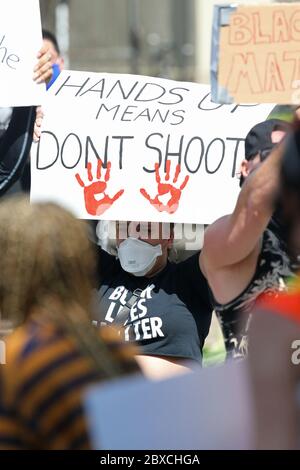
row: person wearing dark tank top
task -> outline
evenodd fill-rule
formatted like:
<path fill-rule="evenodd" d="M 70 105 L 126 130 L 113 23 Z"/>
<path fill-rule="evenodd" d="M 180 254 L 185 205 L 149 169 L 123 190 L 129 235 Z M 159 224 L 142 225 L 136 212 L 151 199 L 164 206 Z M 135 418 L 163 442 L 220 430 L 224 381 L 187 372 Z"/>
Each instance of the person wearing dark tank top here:
<path fill-rule="evenodd" d="M 295 269 L 287 253 L 284 230 L 281 221 L 280 209 L 275 210 L 275 202 L 279 184 L 279 176 L 284 145 L 282 141 L 291 129 L 291 125 L 281 120 L 271 119 L 254 126 L 248 134 L 245 141 L 245 158 L 241 165 L 240 184 L 242 188 L 233 213 L 216 221 L 205 231 L 204 244 L 200 258 L 200 266 L 208 281 L 215 310 L 221 324 L 228 357 L 241 358 L 247 355 L 248 345 L 248 330 L 251 320 L 251 311 L 257 299 L 261 294 L 285 289 L 287 279 L 292 276 Z"/>

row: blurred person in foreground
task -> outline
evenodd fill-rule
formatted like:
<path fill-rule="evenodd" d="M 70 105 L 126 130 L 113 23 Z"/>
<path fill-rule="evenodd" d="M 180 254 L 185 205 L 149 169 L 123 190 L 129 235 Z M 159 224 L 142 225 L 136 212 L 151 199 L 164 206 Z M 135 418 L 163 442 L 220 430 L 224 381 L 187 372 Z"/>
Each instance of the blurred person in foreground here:
<path fill-rule="evenodd" d="M 255 312 L 250 330 L 249 347 L 249 358 L 256 410 L 257 434 L 257 446 L 261 449 L 291 449 L 300 448 L 300 416 L 299 412 L 300 358 L 300 278 L 293 280 L 288 292 L 270 296 L 265 295 L 261 300 Z M 284 154 L 281 175 L 281 191 L 280 200 L 290 255 L 298 258 L 300 251 L 300 126 L 298 122 L 296 132 L 289 140 Z"/>
<path fill-rule="evenodd" d="M 0 196 L 8 191 L 21 176 L 29 154 L 33 137 L 35 122 L 37 118 L 36 111 L 36 107 L 16 107 L 11 110 L 8 108 L 0 108 Z M 33 79 L 38 83 L 48 82 L 52 78 L 51 54 L 46 46 L 43 46 L 37 55 L 38 61 L 34 69 Z"/>
<path fill-rule="evenodd" d="M 101 336 L 91 324 L 90 306 L 92 293 L 91 286 L 94 275 L 94 254 L 86 233 L 86 225 L 59 207 L 51 204 L 29 205 L 25 199 L 12 198 L 0 204 L 0 244 L 1 248 L 0 265 L 0 302 L 1 320 L 13 328 L 13 333 L 6 337 L 6 365 L 0 366 L 0 449 L 83 449 L 90 448 L 81 399 L 85 387 L 100 380 L 114 378 L 137 370 L 131 347 L 121 345 L 115 332 L 110 329 L 103 331 Z"/>

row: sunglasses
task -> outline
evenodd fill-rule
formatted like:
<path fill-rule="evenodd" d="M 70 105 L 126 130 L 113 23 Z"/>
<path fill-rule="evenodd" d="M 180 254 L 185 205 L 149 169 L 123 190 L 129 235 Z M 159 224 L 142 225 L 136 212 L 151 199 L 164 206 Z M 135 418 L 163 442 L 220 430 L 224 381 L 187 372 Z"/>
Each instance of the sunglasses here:
<path fill-rule="evenodd" d="M 267 148 L 269 149 L 260 150 L 258 153 L 260 157 L 260 161 L 263 162 L 265 160 L 266 160 L 273 150 L 273 148 Z"/>
<path fill-rule="evenodd" d="M 260 160 L 262 163 L 265 159 L 266 160 L 273 150 L 273 148 L 269 148 L 267 149 L 260 150 L 259 149 L 258 154 L 260 158 Z M 251 161 L 255 159 L 257 154 L 253 156 L 252 155 L 249 159 L 248 157 L 248 161 Z"/>

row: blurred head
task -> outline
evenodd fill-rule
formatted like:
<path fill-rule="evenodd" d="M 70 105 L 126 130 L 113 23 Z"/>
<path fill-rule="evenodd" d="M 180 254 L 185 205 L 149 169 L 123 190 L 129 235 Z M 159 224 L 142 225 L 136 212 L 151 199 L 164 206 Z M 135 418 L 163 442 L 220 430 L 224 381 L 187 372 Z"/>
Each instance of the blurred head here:
<path fill-rule="evenodd" d="M 168 252 L 172 245 L 174 236 L 174 225 L 170 224 L 143 222 L 117 222 L 117 250 L 121 265 L 124 270 L 138 277 L 143 276 L 151 277 L 158 273 L 166 266 L 168 259 Z"/>
<path fill-rule="evenodd" d="M 50 31 L 44 30 L 42 31 L 43 37 L 43 44 L 49 51 L 51 55 L 52 71 L 52 76 L 51 80 L 46 85 L 47 90 L 51 87 L 59 76 L 61 72 L 64 68 L 64 58 L 60 55 L 60 51 L 58 43 L 56 37 Z"/>
<path fill-rule="evenodd" d="M 85 223 L 76 219 L 63 209 L 53 204 L 31 204 L 24 198 L 11 198 L 0 204 L 0 245 L 1 249 L 0 264 L 0 307 L 1 317 L 17 324 L 21 324 L 36 309 L 53 301 L 65 307 L 77 305 L 83 310 L 88 311 L 91 301 L 91 284 L 94 274 L 95 256 L 87 236 L 87 229 Z"/>
<path fill-rule="evenodd" d="M 291 125 L 285 121 L 277 119 L 270 119 L 254 126 L 247 135 L 245 141 L 245 158 L 241 164 L 240 187 L 242 185 L 247 177 L 269 156 L 272 151 L 282 140 L 291 129 Z"/>
<path fill-rule="evenodd" d="M 51 59 L 52 65 L 57 64 L 59 67 L 60 71 L 62 71 L 64 67 L 64 59 L 61 57 L 58 42 L 54 34 L 47 30 L 43 29 L 42 31 L 43 41 L 44 46 L 46 46 L 51 54 Z"/>
<path fill-rule="evenodd" d="M 283 223 L 286 233 L 286 239 L 288 244 L 288 248 L 291 255 L 298 257 L 300 253 L 300 123 L 298 123 L 298 129 L 288 138 L 284 155 L 281 174 L 281 189 L 279 201 L 281 208 Z"/>

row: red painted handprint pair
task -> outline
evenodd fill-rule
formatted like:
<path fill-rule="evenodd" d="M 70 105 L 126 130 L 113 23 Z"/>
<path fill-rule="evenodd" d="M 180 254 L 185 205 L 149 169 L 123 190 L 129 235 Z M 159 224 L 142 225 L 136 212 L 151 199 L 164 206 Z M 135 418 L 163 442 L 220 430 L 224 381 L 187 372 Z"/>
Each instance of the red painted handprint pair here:
<path fill-rule="evenodd" d="M 110 179 L 111 162 L 107 163 L 106 171 L 104 177 L 104 182 L 101 178 L 102 169 L 103 165 L 101 160 L 99 159 L 97 164 L 96 181 L 94 179 L 92 173 L 92 165 L 88 162 L 87 169 L 88 182 L 86 185 L 78 173 L 75 176 L 79 184 L 84 190 L 84 196 L 86 209 L 89 214 L 93 216 L 97 216 L 102 214 L 114 204 L 124 193 L 124 189 L 119 190 L 112 198 L 106 194 L 107 184 Z M 171 163 L 169 159 L 166 163 L 166 173 L 165 182 L 161 183 L 161 178 L 159 172 L 159 164 L 155 164 L 155 170 L 157 186 L 157 195 L 152 199 L 145 189 L 140 189 L 140 193 L 144 196 L 157 211 L 162 212 L 174 213 L 178 208 L 182 192 L 189 180 L 189 176 L 186 176 L 183 182 L 178 188 L 174 186 L 177 183 L 181 170 L 179 163 L 176 168 L 173 184 L 169 183 Z M 165 204 L 159 198 L 170 193 L 170 200 Z M 100 199 L 97 198 L 102 195 L 104 196 Z"/>

